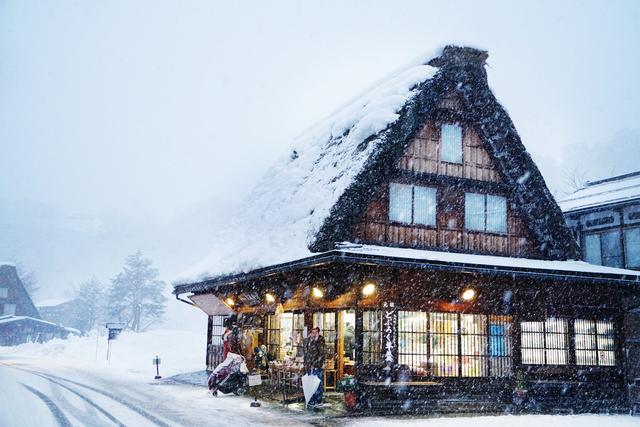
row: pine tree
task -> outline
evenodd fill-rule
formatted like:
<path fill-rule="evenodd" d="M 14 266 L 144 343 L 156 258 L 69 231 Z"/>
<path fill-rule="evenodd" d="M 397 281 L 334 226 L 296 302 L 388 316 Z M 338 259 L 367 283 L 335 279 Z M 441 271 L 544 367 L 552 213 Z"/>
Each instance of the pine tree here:
<path fill-rule="evenodd" d="M 152 261 L 143 257 L 142 251 L 138 251 L 134 254 L 130 255 L 126 258 L 123 271 L 113 278 L 109 294 L 107 310 L 113 320 L 117 320 L 125 324 L 127 328 L 137 332 L 144 330 L 150 325 L 161 318 L 164 313 L 166 299 L 162 292 L 166 284 L 158 279 L 158 270 L 152 266 Z"/>
<path fill-rule="evenodd" d="M 74 326 L 83 332 L 87 332 L 93 329 L 100 318 L 104 303 L 105 295 L 104 285 L 97 278 L 93 277 L 92 278 L 80 284 L 74 294 L 75 319 Z"/>

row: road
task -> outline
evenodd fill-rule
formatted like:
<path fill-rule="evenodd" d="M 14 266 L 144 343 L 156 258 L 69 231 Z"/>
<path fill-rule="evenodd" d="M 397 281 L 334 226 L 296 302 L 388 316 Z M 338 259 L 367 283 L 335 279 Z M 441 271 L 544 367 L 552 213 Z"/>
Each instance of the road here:
<path fill-rule="evenodd" d="M 304 425 L 315 420 L 298 415 L 294 416 L 276 407 L 265 405 L 260 408 L 250 408 L 248 397 L 226 396 L 214 398 L 207 394 L 205 388 L 190 385 L 166 384 L 141 379 L 140 375 L 131 375 L 58 364 L 28 359 L 10 359 L 2 358 L 0 362 L 0 427 L 55 426 L 151 426 L 263 426 Z"/>

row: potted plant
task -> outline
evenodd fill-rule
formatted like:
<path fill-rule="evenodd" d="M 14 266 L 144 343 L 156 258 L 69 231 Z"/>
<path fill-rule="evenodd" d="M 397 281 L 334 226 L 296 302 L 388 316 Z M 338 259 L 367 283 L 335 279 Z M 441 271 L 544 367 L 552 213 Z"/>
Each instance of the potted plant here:
<path fill-rule="evenodd" d="M 347 409 L 352 411 L 356 408 L 358 399 L 357 387 L 357 383 L 356 379 L 352 376 L 346 375 L 338 382 L 337 387 L 337 391 L 344 393 L 344 399 L 345 405 Z"/>
<path fill-rule="evenodd" d="M 527 394 L 526 384 L 524 374 L 522 370 L 518 370 L 516 374 L 516 382 L 515 389 L 513 393 L 513 403 L 517 406 L 522 406 L 526 400 Z"/>

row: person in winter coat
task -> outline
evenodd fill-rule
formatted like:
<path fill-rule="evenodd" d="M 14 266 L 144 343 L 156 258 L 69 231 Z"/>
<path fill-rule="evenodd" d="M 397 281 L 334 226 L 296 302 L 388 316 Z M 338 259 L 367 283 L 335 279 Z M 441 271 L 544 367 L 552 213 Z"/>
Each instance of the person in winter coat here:
<path fill-rule="evenodd" d="M 233 326 L 231 327 L 226 327 L 222 337 L 223 343 L 223 361 L 227 358 L 228 353 L 242 354 L 241 345 L 240 346 L 241 341 L 240 332 L 238 326 Z"/>
<path fill-rule="evenodd" d="M 320 330 L 318 327 L 314 327 L 311 331 L 309 336 L 304 344 L 304 367 L 306 372 L 310 375 L 314 375 L 318 377 L 320 381 L 320 385 L 308 403 L 308 408 L 312 409 L 321 405 L 323 396 L 324 369 L 326 356 L 325 340 L 320 334 Z"/>

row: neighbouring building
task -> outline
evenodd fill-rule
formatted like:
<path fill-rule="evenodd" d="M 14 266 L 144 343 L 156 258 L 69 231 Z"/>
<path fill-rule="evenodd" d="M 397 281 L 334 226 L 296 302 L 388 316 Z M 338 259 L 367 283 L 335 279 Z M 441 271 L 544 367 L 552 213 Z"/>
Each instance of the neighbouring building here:
<path fill-rule="evenodd" d="M 582 249 L 582 258 L 589 263 L 614 267 L 640 269 L 640 171 L 589 182 L 582 188 L 557 202 L 564 213 L 567 223 L 573 229 L 574 234 Z"/>
<path fill-rule="evenodd" d="M 78 333 L 78 331 L 70 328 L 66 328 L 57 324 L 42 320 L 28 293 L 24 287 L 17 273 L 15 266 L 10 264 L 1 264 L 0 269 L 0 346 L 16 345 L 28 342 L 43 342 L 55 338 L 65 338 L 71 333 Z"/>
<path fill-rule="evenodd" d="M 272 377 L 275 382 L 300 368 L 302 341 L 311 327 L 319 326 L 327 344 L 326 388 L 347 375 L 355 375 L 361 411 L 509 411 L 516 405 L 525 410 L 624 411 L 629 407 L 628 386 L 640 373 L 624 349 L 625 342 L 640 338 L 640 331 L 623 328 L 627 316 L 640 305 L 640 272 L 580 262 L 580 248 L 508 115 L 489 89 L 485 67 L 487 52 L 471 48 L 448 46 L 432 59 L 394 75 L 300 137 L 291 153 L 270 169 L 249 200 L 215 239 L 216 245 L 208 257 L 188 270 L 175 285 L 175 298 L 196 305 L 208 314 L 207 361 L 210 369 L 218 360 L 223 317 L 236 313 L 252 346 L 265 345 L 272 359 L 271 369 L 285 374 Z"/>

